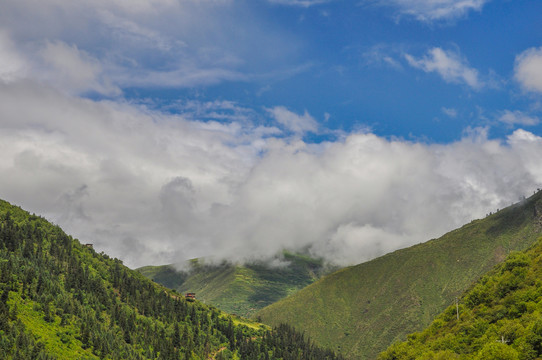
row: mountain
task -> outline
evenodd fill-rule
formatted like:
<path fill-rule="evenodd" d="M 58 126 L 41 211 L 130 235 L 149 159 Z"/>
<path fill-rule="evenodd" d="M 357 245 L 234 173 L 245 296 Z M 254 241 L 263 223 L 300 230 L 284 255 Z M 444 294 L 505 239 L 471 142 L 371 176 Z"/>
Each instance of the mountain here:
<path fill-rule="evenodd" d="M 140 274 L 124 266 L 121 261 L 95 252 L 90 244 L 83 245 L 46 220 L 0 200 L 0 352 L 2 359 L 54 360 L 59 359 L 162 359 L 166 360 L 199 359 L 342 359 L 329 351 L 314 346 L 310 340 L 287 325 L 281 325 L 273 329 L 230 315 L 196 301 L 192 301 L 151 281 Z"/>
<path fill-rule="evenodd" d="M 452 305 L 436 318 L 428 328 L 422 332 L 409 335 L 407 341 L 392 346 L 379 356 L 379 360 L 424 359 L 478 359 L 482 360 L 505 359 L 542 359 L 542 236 L 529 251 L 512 253 L 505 262 L 485 276 L 465 294 L 459 300 L 457 305 Z"/>
<path fill-rule="evenodd" d="M 483 219 L 474 221 L 437 239 L 400 250 L 359 265 L 343 269 L 325 277 L 289 297 L 263 309 L 256 314 L 266 324 L 288 323 L 305 332 L 319 345 L 337 350 L 352 359 L 373 359 L 393 342 L 404 340 L 409 333 L 421 330 L 430 324 L 433 319 L 479 278 L 503 260 L 512 251 L 526 249 L 534 243 L 542 231 L 542 191 L 532 197 Z"/>
<path fill-rule="evenodd" d="M 281 256 L 276 258 L 276 265 L 271 265 L 267 262 L 255 262 L 243 265 L 236 265 L 229 263 L 223 263 L 219 265 L 206 265 L 203 261 L 195 259 L 188 262 L 185 271 L 177 270 L 173 265 L 155 266 L 148 266 L 137 269 L 143 275 L 169 288 L 174 289 L 182 293 L 189 292 L 194 292 L 199 300 L 217 307 L 226 312 L 250 317 L 262 308 L 290 295 L 312 283 L 323 275 L 337 269 L 324 264 L 323 259 L 314 259 L 304 255 L 291 253 L 284 251 Z"/>

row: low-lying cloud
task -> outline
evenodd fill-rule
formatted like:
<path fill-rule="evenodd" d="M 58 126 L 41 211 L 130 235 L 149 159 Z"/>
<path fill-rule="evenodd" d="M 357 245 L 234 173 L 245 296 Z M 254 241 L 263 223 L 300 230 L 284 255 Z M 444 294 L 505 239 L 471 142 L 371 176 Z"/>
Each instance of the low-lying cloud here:
<path fill-rule="evenodd" d="M 241 117 L 237 122 L 234 115 L 225 122 L 201 121 L 193 114 L 169 115 L 136 104 L 75 98 L 31 81 L 0 83 L 0 172 L 0 197 L 47 217 L 84 242 L 94 243 L 97 249 L 123 259 L 130 266 L 176 262 L 193 257 L 208 256 L 236 261 L 270 258 L 282 249 L 303 250 L 340 264 L 358 263 L 390 251 L 429 239 L 511 203 L 540 186 L 542 177 L 539 155 L 542 151 L 542 138 L 523 130 L 516 130 L 504 141 L 488 139 L 483 129 L 476 129 L 459 141 L 445 145 L 419 143 L 379 137 L 369 132 L 353 133 L 332 141 L 314 144 L 304 142 L 298 134 L 281 135 L 276 127 L 264 127 L 250 121 L 251 111 L 235 110 Z M 217 114 L 220 102 L 185 108 L 197 108 L 200 115 L 208 109 Z M 238 106 L 227 101 L 224 105 L 228 111 Z M 308 121 L 310 114 L 297 115 Z"/>
<path fill-rule="evenodd" d="M 271 258 L 284 249 L 309 252 L 340 264 L 353 264 L 434 237 L 525 196 L 542 184 L 542 138 L 519 128 L 503 140 L 490 140 L 484 129 L 471 129 L 463 139 L 449 144 L 432 144 L 380 137 L 366 130 L 346 134 L 324 129 L 332 111 L 324 108 L 324 123 L 305 110 L 300 113 L 280 104 L 266 104 L 266 108 L 247 108 L 221 97 L 214 101 L 200 101 L 197 93 L 211 84 L 287 78 L 313 67 L 312 60 L 300 61 L 308 48 L 302 45 L 303 35 L 279 26 L 247 3 L 224 0 L 161 0 L 80 2 L 16 0 L 3 2 L 0 20 L 0 197 L 56 222 L 75 237 L 125 261 L 130 266 L 175 262 L 203 256 L 239 261 Z M 405 56 L 410 67 L 437 74 L 445 81 L 480 90 L 489 85 L 459 52 L 435 47 L 422 56 Z M 400 12 L 424 21 L 454 18 L 483 7 L 485 0 L 380 0 L 372 3 L 392 6 Z M 516 57 L 515 77 L 524 91 L 540 92 L 540 49 L 532 48 Z M 132 88 L 192 88 L 194 98 L 159 104 L 139 97 L 146 105 L 129 102 L 122 94 Z M 496 117 L 511 128 L 539 123 L 539 117 L 518 111 L 504 111 Z M 367 62 L 402 69 L 408 68 L 384 49 L 377 47 L 367 54 Z M 308 7 L 333 1 L 319 0 L 268 0 L 276 4 Z M 450 107 L 441 110 L 455 121 L 461 114 Z M 333 139 L 316 144 L 305 140 L 309 137 Z M 253 83 L 264 92 L 271 85 Z"/>

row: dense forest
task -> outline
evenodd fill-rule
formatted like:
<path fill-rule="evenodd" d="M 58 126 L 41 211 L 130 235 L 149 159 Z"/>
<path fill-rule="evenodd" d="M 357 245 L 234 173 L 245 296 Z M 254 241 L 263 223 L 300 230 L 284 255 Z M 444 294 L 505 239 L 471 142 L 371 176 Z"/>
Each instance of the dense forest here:
<path fill-rule="evenodd" d="M 58 227 L 37 216 L 31 214 L 0 200 L 0 353 L 8 359 L 50 360 L 55 359 L 304 359 L 342 359 L 338 355 L 315 346 L 310 340 L 289 326 L 281 325 L 273 329 L 232 316 L 198 302 L 189 302 L 184 297 L 157 284 L 124 266 L 121 261 L 96 252 L 89 246 L 85 246 L 66 234 Z"/>
<path fill-rule="evenodd" d="M 380 355 L 379 360 L 436 359 L 515 360 L 541 359 L 542 355 L 542 236 L 533 247 L 525 252 L 513 252 L 505 262 L 484 277 L 453 305 L 446 309 L 425 331 L 408 335 L 408 340 L 394 345 Z"/>

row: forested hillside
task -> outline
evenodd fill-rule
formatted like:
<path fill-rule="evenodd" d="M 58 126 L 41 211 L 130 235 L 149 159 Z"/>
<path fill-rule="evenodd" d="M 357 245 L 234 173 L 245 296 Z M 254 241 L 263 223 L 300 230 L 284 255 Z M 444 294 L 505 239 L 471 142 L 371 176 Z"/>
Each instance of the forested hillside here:
<path fill-rule="evenodd" d="M 373 359 L 394 342 L 406 339 L 407 334 L 424 329 L 439 314 L 476 281 L 497 264 L 503 261 L 511 251 L 523 250 L 531 246 L 542 233 L 542 191 L 527 199 L 480 220 L 476 220 L 439 238 L 389 254 L 365 263 L 341 270 L 325 277 L 293 295 L 263 309 L 257 314 L 268 324 L 288 323 L 307 333 L 319 344 L 337 350 L 350 359 Z"/>
<path fill-rule="evenodd" d="M 472 289 L 459 299 L 458 305 L 449 306 L 425 331 L 409 335 L 407 341 L 392 346 L 385 352 L 380 355 L 379 360 L 434 359 L 517 360 L 538 359 L 542 357 L 542 236 L 535 246 L 528 251 L 511 254 L 506 261 L 480 280 Z"/>
<path fill-rule="evenodd" d="M 240 315 L 246 317 L 251 317 L 260 309 L 290 295 L 312 283 L 326 273 L 338 268 L 326 265 L 322 259 L 314 259 L 303 255 L 284 252 L 275 259 L 280 265 L 271 265 L 265 262 L 254 262 L 242 265 L 236 265 L 229 263 L 215 264 L 205 264 L 204 260 L 193 259 L 185 265 L 186 270 L 176 270 L 173 265 L 155 266 L 148 266 L 136 269 L 145 276 L 169 288 L 174 289 L 182 293 L 189 292 L 195 292 L 199 300 L 217 307 L 226 312 Z"/>
<path fill-rule="evenodd" d="M 188 359 L 337 359 L 334 354 L 314 346 L 311 342 L 288 326 L 282 325 L 272 329 L 227 315 L 216 309 L 197 302 L 189 302 L 182 297 L 150 281 L 140 274 L 125 267 L 120 260 L 96 253 L 91 247 L 84 246 L 57 227 L 6 202 L 0 200 L 0 353 L 3 359 Z"/>

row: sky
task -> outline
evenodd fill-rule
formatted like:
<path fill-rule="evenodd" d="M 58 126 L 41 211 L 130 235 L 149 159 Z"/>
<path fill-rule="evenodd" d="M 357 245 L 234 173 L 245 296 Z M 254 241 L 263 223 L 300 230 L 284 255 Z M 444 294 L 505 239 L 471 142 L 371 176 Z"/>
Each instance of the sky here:
<path fill-rule="evenodd" d="M 542 29 L 540 0 L 102 0 L 69 2 L 58 0 L 0 0 L 0 197 L 59 224 L 68 233 L 132 267 L 180 262 L 196 257 L 237 262 L 269 259 L 284 249 L 309 253 L 341 265 L 356 264 L 403 247 L 423 242 L 518 201 L 542 186 Z"/>

